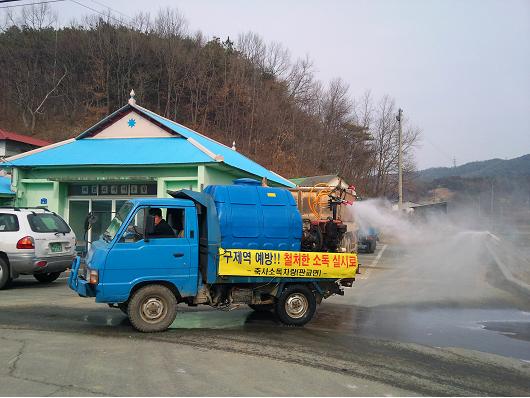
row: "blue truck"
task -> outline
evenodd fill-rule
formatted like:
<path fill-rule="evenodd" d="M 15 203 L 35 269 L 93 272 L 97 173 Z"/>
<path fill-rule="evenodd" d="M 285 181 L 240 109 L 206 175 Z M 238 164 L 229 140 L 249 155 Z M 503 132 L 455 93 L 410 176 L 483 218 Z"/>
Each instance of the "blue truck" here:
<path fill-rule="evenodd" d="M 378 232 L 374 227 L 368 226 L 363 226 L 358 229 L 357 233 L 358 245 L 358 250 L 364 251 L 368 253 L 374 253 L 376 249 L 377 243 L 379 239 Z"/>
<path fill-rule="evenodd" d="M 177 304 L 182 303 L 192 306 L 202 304 L 221 309 L 229 309 L 246 304 L 256 311 L 274 311 L 281 322 L 287 325 L 302 326 L 311 320 L 319 302 L 335 294 L 344 294 L 343 287 L 351 287 L 358 266 L 356 253 L 300 251 L 303 235 L 301 217 L 292 194 L 286 189 L 261 186 L 260 182 L 249 179 L 241 179 L 228 186 L 215 185 L 206 187 L 203 192 L 187 190 L 170 191 L 171 198 L 146 198 L 130 200 L 123 205 L 99 240 L 93 242 L 83 262 L 78 256 L 74 261 L 68 283 L 69 287 L 83 297 L 94 297 L 96 302 L 120 309 L 128 316 L 133 327 L 142 332 L 158 332 L 168 329 L 176 317 Z"/>

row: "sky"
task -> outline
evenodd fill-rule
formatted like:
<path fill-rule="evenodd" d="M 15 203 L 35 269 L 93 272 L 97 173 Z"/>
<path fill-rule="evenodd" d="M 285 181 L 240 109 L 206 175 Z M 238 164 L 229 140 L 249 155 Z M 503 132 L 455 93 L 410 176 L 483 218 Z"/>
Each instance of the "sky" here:
<path fill-rule="evenodd" d="M 291 51 L 293 58 L 308 56 L 313 60 L 319 79 L 325 83 L 337 76 L 349 84 L 351 97 L 360 98 L 368 89 L 376 100 L 386 94 L 393 97 L 412 125 L 422 130 L 422 140 L 416 151 L 417 168 L 422 169 L 430 167 L 459 165 L 470 161 L 497 158 L 514 158 L 530 152 L 530 1 L 504 0 L 401 0 L 343 0 L 149 0 L 75 0 L 89 7 L 105 12 L 105 5 L 130 17 L 141 11 L 155 15 L 160 7 L 176 7 L 188 20 L 190 32 L 202 31 L 205 36 L 236 39 L 239 34 L 251 31 L 259 34 L 267 42 L 280 42 Z M 85 15 L 91 11 L 71 1 L 50 4 L 58 13 L 62 22 Z"/>

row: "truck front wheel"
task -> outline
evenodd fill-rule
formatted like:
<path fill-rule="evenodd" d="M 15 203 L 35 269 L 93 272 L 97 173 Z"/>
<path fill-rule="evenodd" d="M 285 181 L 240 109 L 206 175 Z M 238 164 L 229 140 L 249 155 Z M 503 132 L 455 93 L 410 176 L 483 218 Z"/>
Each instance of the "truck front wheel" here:
<path fill-rule="evenodd" d="M 129 319 L 134 328 L 141 332 L 158 332 L 167 330 L 174 320 L 176 316 L 176 309 L 177 305 L 176 298 L 172 291 L 163 285 L 153 284 L 141 288 L 133 293 L 128 305 L 128 313 Z"/>
<path fill-rule="evenodd" d="M 312 291 L 306 285 L 290 285 L 281 294 L 276 303 L 276 313 L 281 322 L 290 326 L 303 326 L 312 319 L 316 309 L 316 298 Z"/>

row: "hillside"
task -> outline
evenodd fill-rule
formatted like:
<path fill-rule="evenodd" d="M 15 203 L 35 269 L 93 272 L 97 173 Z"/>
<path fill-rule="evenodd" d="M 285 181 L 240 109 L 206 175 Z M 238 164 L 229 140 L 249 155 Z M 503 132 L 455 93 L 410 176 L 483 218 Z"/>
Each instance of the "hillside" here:
<path fill-rule="evenodd" d="M 97 15 L 87 15 L 82 22 L 56 28 L 50 6 L 24 7 L 0 28 L 0 128 L 55 142 L 74 137 L 126 103 L 133 88 L 138 104 L 163 116 L 192 128 L 230 147 L 235 143 L 237 151 L 285 177 L 332 174 L 339 174 L 348 181 L 355 182 L 364 195 L 385 196 L 394 190 L 395 181 L 391 176 L 397 169 L 398 122 L 394 119 L 398 108 L 390 95 L 377 99 L 367 95 L 361 99 L 362 107 L 350 96 L 348 84 L 339 77 L 323 82 L 316 78 L 316 67 L 309 57 L 293 59 L 288 49 L 278 42 L 268 43 L 253 32 L 242 33 L 236 38 L 207 37 L 200 32 L 189 33 L 187 21 L 176 9 L 166 8 L 151 17 L 149 13 L 136 15 L 134 26 Z M 413 147 L 421 131 L 405 119 L 403 129 L 403 146 L 406 171 L 414 169 Z"/>
<path fill-rule="evenodd" d="M 496 158 L 484 161 L 471 162 L 460 166 L 451 168 L 447 167 L 431 168 L 423 170 L 418 172 L 418 178 L 422 181 L 426 182 L 449 177 L 474 178 L 509 177 L 515 177 L 530 176 L 530 153 L 521 157 L 505 160 Z"/>

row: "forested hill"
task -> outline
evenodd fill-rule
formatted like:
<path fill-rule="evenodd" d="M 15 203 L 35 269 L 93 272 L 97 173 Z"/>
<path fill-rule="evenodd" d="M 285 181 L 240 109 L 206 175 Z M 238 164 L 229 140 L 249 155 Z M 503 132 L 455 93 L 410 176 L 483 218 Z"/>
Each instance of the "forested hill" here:
<path fill-rule="evenodd" d="M 55 29 L 56 23 L 50 19 L 48 4 L 26 9 L 9 19 L 10 23 L 0 27 L 0 127 L 55 142 L 78 134 L 127 102 L 131 89 L 135 90 L 138 104 L 199 131 L 229 146 L 235 141 L 237 150 L 286 177 L 326 174 L 338 174 L 355 183 L 364 194 L 383 195 L 394 191 L 392 178 L 397 166 L 397 127 L 395 102 L 387 95 L 376 102 L 368 95 L 356 102 L 360 107 L 356 109 L 347 84 L 338 78 L 324 84 L 315 78 L 313 63 L 307 58 L 292 60 L 288 50 L 279 43 L 266 43 L 254 33 L 244 33 L 236 38 L 206 40 L 201 33 L 187 34 L 186 22 L 179 13 L 171 9 L 161 10 L 154 19 L 145 14 L 136 16 L 132 25 L 92 16 L 85 19 L 83 23 Z M 405 164 L 413 169 L 412 148 L 419 131 L 404 126 Z"/>
<path fill-rule="evenodd" d="M 418 173 L 419 178 L 425 182 L 443 178 L 450 177 L 475 178 L 480 177 L 509 177 L 530 176 L 530 154 L 516 158 L 507 160 L 499 159 L 492 159 L 484 161 L 471 162 L 457 167 L 450 168 L 446 167 L 436 168 L 431 168 L 423 170 Z"/>

